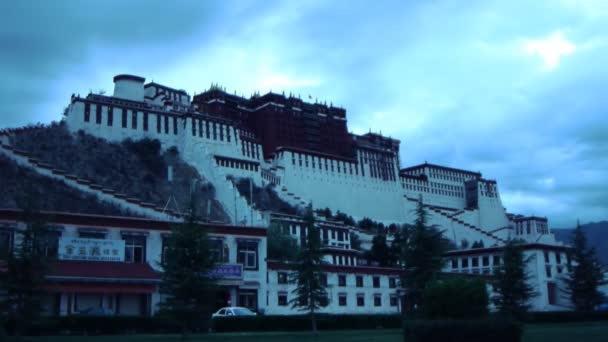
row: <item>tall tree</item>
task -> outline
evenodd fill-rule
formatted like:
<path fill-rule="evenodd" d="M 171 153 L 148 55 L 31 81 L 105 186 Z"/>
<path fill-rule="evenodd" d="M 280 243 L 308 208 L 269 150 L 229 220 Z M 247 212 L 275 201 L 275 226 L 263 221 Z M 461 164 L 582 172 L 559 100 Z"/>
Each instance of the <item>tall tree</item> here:
<path fill-rule="evenodd" d="M 529 277 L 526 271 L 526 264 L 528 260 L 524 258 L 524 252 L 521 243 L 510 239 L 503 248 L 502 259 L 503 262 L 495 271 L 492 285 L 495 293 L 492 298 L 493 302 L 502 313 L 517 317 L 526 312 L 529 308 L 528 301 L 536 295 L 532 286 L 528 284 Z"/>
<path fill-rule="evenodd" d="M 436 226 L 428 225 L 428 215 L 424 207 L 422 199 L 420 199 L 415 210 L 416 219 L 413 226 L 404 226 L 401 231 L 397 235 L 393 243 L 393 249 L 397 258 L 397 262 L 402 268 L 404 272 L 401 277 L 401 283 L 404 288 L 405 292 L 404 312 L 423 309 L 423 292 L 426 286 L 437 277 L 443 266 L 443 260 L 442 255 L 447 249 L 448 241 L 442 237 L 442 231 L 438 230 Z"/>
<path fill-rule="evenodd" d="M 295 296 L 290 302 L 293 308 L 296 308 L 301 311 L 307 311 L 310 316 L 312 330 L 316 335 L 317 329 L 315 313 L 320 308 L 327 305 L 328 297 L 326 289 L 326 285 L 322 280 L 323 273 L 321 267 L 323 263 L 323 256 L 321 249 L 320 233 L 315 227 L 315 219 L 312 211 L 312 207 L 310 204 L 305 217 L 306 227 L 306 236 L 303 242 L 294 273 L 293 272 L 292 277 L 295 281 L 297 286 L 292 292 Z"/>
<path fill-rule="evenodd" d="M 7 255 L 7 271 L 1 274 L 1 288 L 7 293 L 0 305 L 4 314 L 15 322 L 15 334 L 20 335 L 28 330 L 29 326 L 40 318 L 43 297 L 45 292 L 43 287 L 48 266 L 47 259 L 44 253 L 47 233 L 46 226 L 35 206 L 33 201 L 28 200 L 23 207 L 20 221 L 25 224 L 25 228 L 15 230 L 14 250 Z"/>
<path fill-rule="evenodd" d="M 267 234 L 267 258 L 282 261 L 296 261 L 298 257 L 300 248 L 297 239 L 289 235 L 288 231 L 289 227 L 285 227 L 275 222 L 273 222 L 268 229 Z"/>
<path fill-rule="evenodd" d="M 209 274 L 214 267 L 214 260 L 209 249 L 209 243 L 206 231 L 197 223 L 196 208 L 192 199 L 190 206 L 190 210 L 183 223 L 172 228 L 172 233 L 168 238 L 161 265 L 163 269 L 162 282 L 160 286 L 160 293 L 167 296 L 160 304 L 161 311 L 182 324 L 182 337 L 186 338 L 191 331 L 207 322 L 211 313 L 215 290 L 215 284 Z"/>
<path fill-rule="evenodd" d="M 377 263 L 380 267 L 389 266 L 393 264 L 393 256 L 391 252 L 390 248 L 387 243 L 386 234 L 382 232 L 378 232 L 372 239 L 372 245 L 371 249 L 368 254 L 368 258 L 370 262 Z"/>
<path fill-rule="evenodd" d="M 566 280 L 566 287 L 572 303 L 577 310 L 582 311 L 591 311 L 602 302 L 603 298 L 598 288 L 604 281 L 603 271 L 595 253 L 595 249 L 587 247 L 587 240 L 584 232 L 579 223 L 573 233 L 572 244 L 572 248 L 569 252 L 570 258 L 570 271 Z"/>

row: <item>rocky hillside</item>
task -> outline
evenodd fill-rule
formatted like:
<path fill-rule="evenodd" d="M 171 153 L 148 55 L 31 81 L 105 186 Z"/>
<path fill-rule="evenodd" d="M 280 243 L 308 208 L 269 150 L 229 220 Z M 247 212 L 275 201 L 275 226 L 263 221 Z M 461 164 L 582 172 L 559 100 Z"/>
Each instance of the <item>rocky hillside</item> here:
<path fill-rule="evenodd" d="M 204 179 L 195 168 L 182 161 L 176 148 L 171 148 L 163 152 L 159 141 L 146 139 L 138 141 L 126 140 L 120 143 L 113 143 L 81 132 L 71 134 L 64 123 L 54 123 L 49 126 L 33 129 L 11 136 L 10 143 L 15 148 L 29 152 L 36 158 L 57 168 L 62 169 L 81 178 L 90 180 L 102 186 L 163 208 L 171 196 L 175 197 L 177 205 L 171 200 L 169 208 L 183 210 L 188 206 L 191 190 L 202 203 L 209 203 L 203 215 L 205 219 L 217 221 L 228 221 L 219 203 L 215 199 L 213 185 Z M 173 183 L 167 181 L 168 166 L 172 166 Z"/>
<path fill-rule="evenodd" d="M 86 194 L 68 186 L 62 182 L 40 175 L 33 171 L 20 166 L 13 161 L 3 156 L 0 156 L 0 198 L 0 207 L 4 208 L 17 209 L 24 205 L 20 204 L 27 194 L 35 200 L 35 205 L 39 210 L 46 211 L 64 211 L 91 214 L 109 215 L 118 216 L 138 216 L 133 213 L 107 203 L 99 201 L 94 195 Z"/>

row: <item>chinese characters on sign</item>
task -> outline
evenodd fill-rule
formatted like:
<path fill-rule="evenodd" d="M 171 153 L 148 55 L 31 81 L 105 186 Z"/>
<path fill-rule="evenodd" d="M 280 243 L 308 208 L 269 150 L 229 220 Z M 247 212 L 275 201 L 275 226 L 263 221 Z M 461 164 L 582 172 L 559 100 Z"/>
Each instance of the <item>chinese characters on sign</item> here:
<path fill-rule="evenodd" d="M 64 237 L 59 239 L 59 249 L 58 258 L 61 260 L 74 260 L 97 261 L 124 262 L 125 244 L 124 240 L 86 239 L 88 238 L 74 238 Z"/>
<path fill-rule="evenodd" d="M 242 264 L 218 264 L 209 274 L 209 276 L 214 278 L 229 279 L 242 279 L 243 275 L 242 270 Z"/>

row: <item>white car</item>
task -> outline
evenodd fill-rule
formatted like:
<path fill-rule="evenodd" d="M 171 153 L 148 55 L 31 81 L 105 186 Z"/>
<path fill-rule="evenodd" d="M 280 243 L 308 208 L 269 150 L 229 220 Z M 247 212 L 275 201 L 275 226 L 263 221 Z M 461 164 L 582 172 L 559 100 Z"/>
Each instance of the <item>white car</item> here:
<path fill-rule="evenodd" d="M 217 312 L 212 314 L 212 318 L 221 317 L 245 316 L 256 316 L 257 314 L 249 309 L 248 308 L 240 307 L 226 307 L 219 309 Z"/>

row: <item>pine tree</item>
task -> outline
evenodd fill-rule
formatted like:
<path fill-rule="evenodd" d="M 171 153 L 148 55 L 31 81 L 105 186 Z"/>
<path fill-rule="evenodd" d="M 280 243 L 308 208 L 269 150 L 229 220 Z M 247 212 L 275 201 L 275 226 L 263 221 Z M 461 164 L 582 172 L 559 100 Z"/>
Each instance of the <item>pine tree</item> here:
<path fill-rule="evenodd" d="M 503 262 L 495 271 L 492 285 L 495 293 L 492 298 L 493 302 L 502 313 L 517 317 L 526 312 L 529 308 L 528 301 L 536 295 L 533 287 L 528 284 L 529 277 L 526 271 L 526 265 L 527 261 L 524 256 L 523 248 L 519 242 L 511 240 L 504 245 L 502 257 Z"/>
<path fill-rule="evenodd" d="M 301 311 L 307 311 L 311 319 L 312 332 L 316 334 L 317 330 L 315 312 L 320 308 L 327 305 L 328 297 L 325 284 L 321 281 L 323 273 L 321 267 L 323 260 L 323 255 L 321 251 L 321 244 L 319 231 L 315 227 L 315 221 L 311 205 L 309 205 L 305 218 L 306 224 L 306 236 L 300 251 L 295 272 L 291 275 L 297 286 L 292 292 L 295 296 L 290 302 L 293 308 L 297 308 Z"/>
<path fill-rule="evenodd" d="M 408 305 L 404 305 L 404 312 L 415 310 L 420 311 L 423 307 L 423 292 L 426 286 L 433 280 L 434 280 L 443 267 L 443 260 L 442 255 L 447 250 L 448 241 L 442 237 L 442 232 L 438 230 L 436 226 L 428 225 L 428 215 L 420 198 L 415 212 L 416 218 L 413 226 L 404 226 L 393 243 L 392 249 L 396 255 L 399 264 L 403 269 L 404 273 L 401 278 L 401 283 L 405 290 L 405 299 Z"/>
<path fill-rule="evenodd" d="M 393 260 L 392 255 L 390 248 L 387 243 L 386 234 L 380 232 L 372 238 L 372 245 L 371 249 L 368 254 L 368 260 L 377 263 L 380 267 L 389 266 L 393 264 Z"/>
<path fill-rule="evenodd" d="M 572 244 L 573 249 L 569 251 L 570 257 L 570 271 L 566 280 L 566 287 L 572 303 L 577 310 L 582 311 L 591 311 L 602 302 L 602 296 L 598 288 L 604 281 L 602 269 L 600 264 L 596 256 L 594 249 L 588 247 L 586 236 L 578 223 L 573 233 Z"/>
<path fill-rule="evenodd" d="M 173 227 L 172 233 L 168 239 L 161 265 L 163 269 L 162 280 L 160 287 L 160 293 L 166 296 L 165 300 L 160 303 L 161 312 L 171 317 L 182 325 L 182 338 L 187 337 L 189 333 L 197 328 L 204 327 L 210 317 L 215 291 L 215 285 L 213 279 L 208 275 L 214 266 L 214 261 L 210 252 L 208 238 L 204 229 L 197 223 L 194 202 L 192 201 L 189 212 L 183 224 Z"/>
<path fill-rule="evenodd" d="M 297 260 L 298 254 L 300 249 L 298 244 L 298 240 L 290 235 L 285 229 L 289 229 L 289 227 L 283 227 L 276 223 L 272 223 L 268 229 L 267 234 L 267 257 L 274 260 L 291 262 Z"/>
<path fill-rule="evenodd" d="M 25 229 L 16 231 L 15 243 L 13 252 L 7 255 L 7 271 L 1 274 L 1 287 L 6 293 L 1 304 L 2 312 L 15 321 L 15 334 L 20 335 L 28 330 L 28 327 L 39 319 L 42 307 L 42 299 L 45 294 L 44 288 L 45 276 L 48 268 L 47 259 L 43 252 L 43 245 L 46 240 L 46 226 L 44 221 L 40 219 L 40 215 L 29 201 L 22 210 L 21 220 L 25 225 Z"/>

